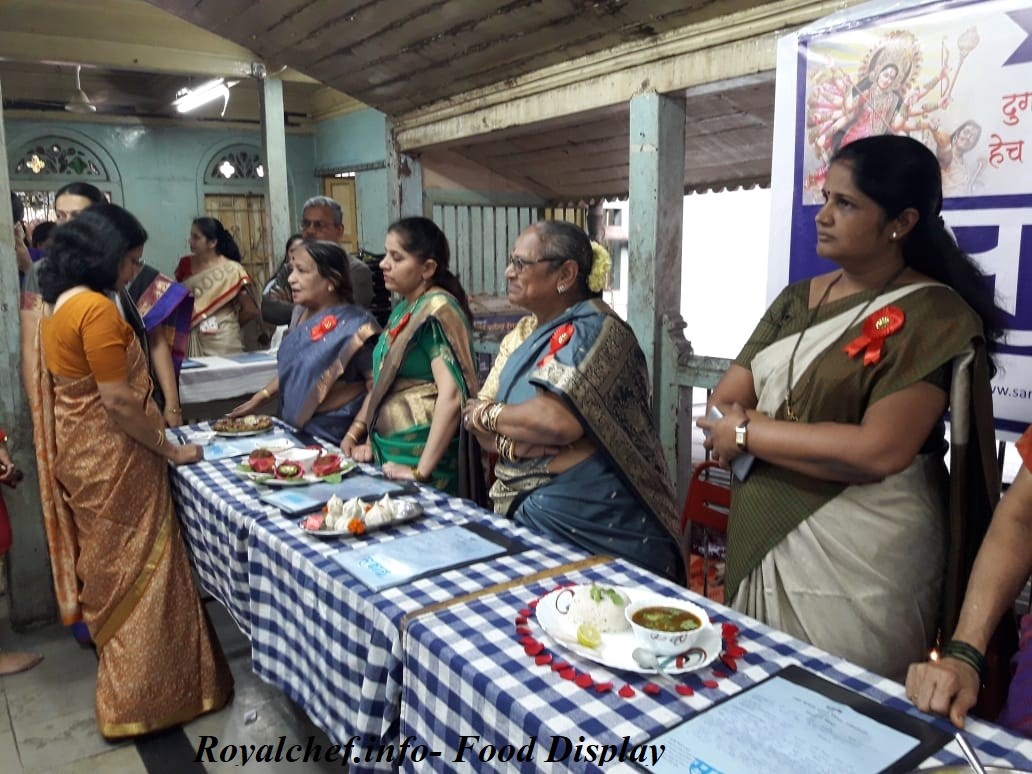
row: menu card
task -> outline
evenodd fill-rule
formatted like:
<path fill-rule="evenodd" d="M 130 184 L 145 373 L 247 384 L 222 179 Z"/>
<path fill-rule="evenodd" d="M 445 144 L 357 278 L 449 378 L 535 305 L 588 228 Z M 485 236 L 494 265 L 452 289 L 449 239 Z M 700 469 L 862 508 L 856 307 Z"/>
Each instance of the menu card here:
<path fill-rule="evenodd" d="M 373 591 L 378 591 L 453 568 L 470 564 L 491 557 L 520 550 L 523 546 L 481 525 L 469 523 L 431 530 L 351 550 L 344 550 L 334 554 L 331 558 Z"/>
<path fill-rule="evenodd" d="M 910 772 L 952 738 L 949 734 L 911 715 L 891 709 L 796 666 L 789 666 L 767 679 L 719 703 L 649 741 L 649 745 L 665 745 L 663 756 L 646 770 L 658 774 L 680 774 L 691 771 L 716 772 L 720 774 L 796 774 L 803 771 L 815 774 L 874 774 L 878 772 Z"/>

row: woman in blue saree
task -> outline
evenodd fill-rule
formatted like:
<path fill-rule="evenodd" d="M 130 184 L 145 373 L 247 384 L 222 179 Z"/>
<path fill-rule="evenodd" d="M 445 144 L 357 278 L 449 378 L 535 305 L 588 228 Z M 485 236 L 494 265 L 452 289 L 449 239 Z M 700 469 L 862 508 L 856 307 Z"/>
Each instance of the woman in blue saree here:
<path fill-rule="evenodd" d="M 594 553 L 623 557 L 668 578 L 683 582 L 685 577 L 672 489 L 659 437 L 651 412 L 646 361 L 631 329 L 599 298 L 608 272 L 609 255 L 573 224 L 547 220 L 528 227 L 517 239 L 506 270 L 509 300 L 531 312 L 534 319 L 519 326 L 512 336 L 526 336 L 513 350 L 513 341 L 502 342 L 508 358 L 498 360 L 487 382 L 499 384 L 493 400 L 471 401 L 464 414 L 464 425 L 476 433 L 483 446 L 497 449 L 499 456 L 491 496 L 495 511 L 534 529 L 561 538 Z"/>
<path fill-rule="evenodd" d="M 292 249 L 289 281 L 295 305 L 290 326 L 278 350 L 278 374 L 270 383 L 231 413 L 233 417 L 251 413 L 278 392 L 281 397 L 280 417 L 293 426 L 328 442 L 339 444 L 362 405 L 372 381 L 371 352 L 381 329 L 368 310 L 354 305 L 347 253 L 332 242 L 306 240 Z"/>

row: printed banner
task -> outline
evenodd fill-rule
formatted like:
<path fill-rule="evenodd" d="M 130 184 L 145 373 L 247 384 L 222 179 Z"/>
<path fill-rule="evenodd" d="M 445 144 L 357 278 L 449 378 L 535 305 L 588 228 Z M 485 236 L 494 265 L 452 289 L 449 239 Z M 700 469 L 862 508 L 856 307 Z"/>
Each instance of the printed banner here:
<path fill-rule="evenodd" d="M 878 1 L 838 13 L 779 41 L 772 184 L 773 211 L 768 296 L 771 300 L 786 283 L 835 268 L 815 254 L 815 223 L 828 161 L 842 145 L 868 135 L 889 133 L 913 136 L 936 153 L 942 170 L 945 201 L 942 214 L 961 247 L 974 257 L 993 283 L 999 304 L 1006 314 L 1007 337 L 994 356 L 999 370 L 992 387 L 999 438 L 1013 441 L 1032 420 L 1032 169 L 1025 164 L 1032 140 L 1032 0 L 962 0 L 916 3 Z"/>

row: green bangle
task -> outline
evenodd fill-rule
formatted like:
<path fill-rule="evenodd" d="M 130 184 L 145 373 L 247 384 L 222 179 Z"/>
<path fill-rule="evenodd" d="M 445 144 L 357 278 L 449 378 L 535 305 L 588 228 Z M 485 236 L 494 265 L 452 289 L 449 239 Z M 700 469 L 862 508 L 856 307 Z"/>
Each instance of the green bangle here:
<path fill-rule="evenodd" d="M 960 640 L 951 640 L 943 646 L 941 653 L 942 657 L 948 657 L 953 658 L 969 665 L 976 671 L 980 678 L 984 676 L 985 672 L 986 663 L 984 655 L 976 648 L 968 643 Z"/>

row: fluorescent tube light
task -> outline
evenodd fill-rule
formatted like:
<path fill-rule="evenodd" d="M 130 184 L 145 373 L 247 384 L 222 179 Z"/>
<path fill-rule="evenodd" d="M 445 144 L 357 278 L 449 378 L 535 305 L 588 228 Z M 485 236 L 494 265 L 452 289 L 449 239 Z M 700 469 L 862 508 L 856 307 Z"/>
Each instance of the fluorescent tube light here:
<path fill-rule="evenodd" d="M 194 89 L 185 89 L 177 97 L 172 104 L 180 114 L 190 112 L 204 105 L 222 98 L 224 104 L 220 116 L 225 114 L 229 98 L 229 88 L 237 83 L 237 81 L 226 83 L 222 77 L 200 85 Z"/>

